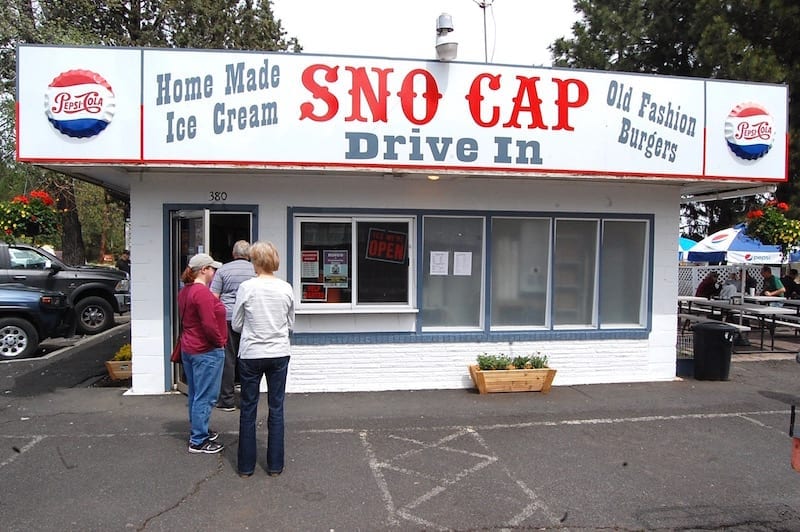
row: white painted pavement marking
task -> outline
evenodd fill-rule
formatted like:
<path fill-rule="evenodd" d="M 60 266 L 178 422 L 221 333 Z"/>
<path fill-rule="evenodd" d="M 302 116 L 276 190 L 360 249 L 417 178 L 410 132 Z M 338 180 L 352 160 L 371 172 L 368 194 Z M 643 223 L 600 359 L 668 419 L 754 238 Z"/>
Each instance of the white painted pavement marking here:
<path fill-rule="evenodd" d="M 430 521 L 417 514 L 415 510 L 425 503 L 460 485 L 464 479 L 485 468 L 499 464 L 499 459 L 492 452 L 486 441 L 471 427 L 463 427 L 437 440 L 430 442 L 389 434 L 388 438 L 414 445 L 414 448 L 399 453 L 387 460 L 378 460 L 369 437 L 371 431 L 361 431 L 359 435 L 366 451 L 371 470 L 381 492 L 388 515 L 389 522 L 393 525 L 398 525 L 398 517 L 422 527 L 438 530 L 448 530 L 452 527 Z M 453 472 L 436 475 L 399 466 L 395 462 L 412 456 L 419 455 L 430 450 L 454 452 L 479 460 L 465 468 Z M 427 479 L 436 485 L 398 509 L 391 492 L 391 488 L 383 473 L 387 469 L 404 475 Z M 508 526 L 516 526 L 532 515 L 537 510 L 542 511 L 552 523 L 556 524 L 558 520 L 533 491 L 520 480 L 515 478 L 507 466 L 500 463 L 501 470 L 526 496 L 530 502 L 508 520 Z M 478 453 L 452 447 L 447 444 L 465 436 L 477 442 L 487 453 Z"/>
<path fill-rule="evenodd" d="M 539 421 L 512 423 L 480 425 L 470 425 L 473 429 L 482 431 L 498 429 L 519 428 L 525 428 L 543 426 L 589 425 L 651 422 L 677 420 L 700 419 L 718 419 L 766 415 L 784 415 L 791 411 L 787 408 L 783 410 L 750 411 L 721 413 L 707 413 L 615 418 L 595 418 L 568 420 L 546 421 Z M 373 429 L 339 428 L 325 429 L 308 429 L 296 431 L 301 434 L 317 434 L 332 433 L 336 434 L 362 432 L 371 432 L 375 433 L 388 432 L 405 432 L 439 430 L 460 430 L 465 426 L 449 425 L 442 426 L 410 426 L 401 428 Z"/>
<path fill-rule="evenodd" d="M 433 522 L 413 512 L 418 507 L 453 488 L 471 475 L 489 466 L 499 466 L 504 474 L 525 494 L 530 503 L 508 518 L 502 530 L 517 528 L 535 513 L 540 512 L 555 526 L 559 526 L 560 520 L 532 489 L 514 475 L 512 471 L 494 454 L 478 431 L 515 428 L 597 425 L 627 423 L 641 423 L 677 420 L 738 418 L 769 428 L 751 417 L 766 415 L 785 415 L 788 410 L 770 410 L 764 411 L 689 414 L 658 416 L 646 416 L 619 418 L 596 418 L 568 420 L 527 422 L 473 426 L 456 426 L 434 427 L 417 426 L 398 428 L 358 430 L 358 434 L 367 456 L 370 469 L 381 493 L 390 525 L 398 526 L 401 519 L 427 529 L 448 530 L 452 527 Z M 444 478 L 397 465 L 395 461 L 416 455 L 432 449 L 462 454 L 480 460 L 474 464 Z M 391 487 L 383 471 L 391 471 L 428 480 L 437 485 L 399 508 L 395 503 Z M 388 438 L 415 446 L 396 455 L 387 460 L 378 460 L 370 435 L 386 434 Z M 487 453 L 478 453 L 448 445 L 455 440 L 465 436 L 471 436 Z M 448 430 L 453 432 L 433 442 L 429 442 L 407 436 L 408 432 L 437 431 Z M 319 434 L 356 432 L 356 429 L 337 428 L 333 429 L 310 429 L 297 432 Z"/>
<path fill-rule="evenodd" d="M 18 449 L 15 448 L 16 453 L 6 460 L 0 463 L 0 468 L 4 467 L 15 461 L 17 458 L 34 447 L 38 443 L 45 439 L 45 436 L 36 436 L 29 442 L 20 448 Z"/>

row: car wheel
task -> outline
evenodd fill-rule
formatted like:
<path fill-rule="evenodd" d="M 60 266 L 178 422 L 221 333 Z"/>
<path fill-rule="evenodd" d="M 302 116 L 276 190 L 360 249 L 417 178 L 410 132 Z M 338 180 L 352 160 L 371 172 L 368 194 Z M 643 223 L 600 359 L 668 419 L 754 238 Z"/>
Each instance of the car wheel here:
<path fill-rule="evenodd" d="M 31 323 L 23 319 L 15 318 L 4 318 L 0 320 L 0 359 L 8 359 L 26 357 L 32 354 L 37 350 L 39 342 L 38 333 Z"/>
<path fill-rule="evenodd" d="M 75 304 L 75 310 L 77 317 L 77 330 L 83 334 L 95 334 L 103 331 L 111 327 L 114 323 L 113 309 L 107 301 L 100 297 L 93 296 L 82 299 Z"/>

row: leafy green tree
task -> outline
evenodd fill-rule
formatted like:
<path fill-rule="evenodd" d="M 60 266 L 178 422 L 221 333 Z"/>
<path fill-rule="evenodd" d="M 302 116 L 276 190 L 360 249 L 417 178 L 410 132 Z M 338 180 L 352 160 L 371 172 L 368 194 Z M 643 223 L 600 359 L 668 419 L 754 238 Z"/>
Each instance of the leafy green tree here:
<path fill-rule="evenodd" d="M 106 254 L 118 255 L 125 247 L 126 204 L 115 199 L 107 190 L 89 183 L 80 181 L 75 183 L 76 197 L 82 232 L 86 239 L 86 253 L 90 261 L 102 262 Z"/>
<path fill-rule="evenodd" d="M 800 4 L 791 0 L 574 0 L 575 11 L 583 17 L 573 25 L 573 37 L 557 39 L 550 47 L 555 66 L 728 79 L 788 84 L 790 94 L 800 91 L 800 36 L 795 28 L 800 15 Z M 694 226 L 687 233 L 698 234 L 717 230 L 743 220 L 744 214 L 751 205 L 763 202 L 763 197 L 687 205 L 682 213 L 696 221 L 707 218 L 709 227 Z M 794 215 L 800 212 L 800 193 L 797 184 L 800 167 L 800 101 L 791 101 L 790 106 L 790 183 L 779 186 L 776 197 L 791 204 Z"/>

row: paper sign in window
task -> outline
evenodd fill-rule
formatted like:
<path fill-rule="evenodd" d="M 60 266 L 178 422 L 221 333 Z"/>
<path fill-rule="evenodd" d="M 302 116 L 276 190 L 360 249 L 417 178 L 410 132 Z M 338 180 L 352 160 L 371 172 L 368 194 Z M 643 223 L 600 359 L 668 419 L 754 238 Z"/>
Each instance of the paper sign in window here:
<path fill-rule="evenodd" d="M 454 276 L 471 276 L 472 268 L 472 252 L 454 252 L 454 265 L 453 272 Z"/>
<path fill-rule="evenodd" d="M 301 278 L 309 278 L 318 279 L 319 275 L 319 252 L 314 250 L 310 251 L 301 251 Z"/>
<path fill-rule="evenodd" d="M 331 288 L 348 288 L 348 262 L 349 252 L 337 250 L 323 250 L 323 270 L 325 285 Z"/>
<path fill-rule="evenodd" d="M 430 275 L 440 275 L 447 276 L 449 273 L 449 252 L 445 251 L 430 251 Z"/>

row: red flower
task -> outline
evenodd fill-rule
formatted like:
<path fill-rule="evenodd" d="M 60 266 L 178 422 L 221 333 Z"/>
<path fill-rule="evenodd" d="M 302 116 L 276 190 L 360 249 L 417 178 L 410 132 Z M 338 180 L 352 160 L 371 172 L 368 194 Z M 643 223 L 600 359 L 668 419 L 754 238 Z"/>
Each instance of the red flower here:
<path fill-rule="evenodd" d="M 23 195 L 19 195 L 14 197 L 11 201 L 14 203 L 21 203 L 28 204 L 29 200 L 27 196 Z"/>
<path fill-rule="evenodd" d="M 776 205 L 776 206 L 779 210 L 786 211 L 790 208 L 786 202 L 781 202 Z"/>
<path fill-rule="evenodd" d="M 765 213 L 761 210 L 759 209 L 751 211 L 750 211 L 746 214 L 746 218 L 749 219 L 753 219 L 762 217 Z"/>
<path fill-rule="evenodd" d="M 45 205 L 50 206 L 54 204 L 54 201 L 48 193 L 42 190 L 34 190 L 29 194 L 31 198 L 36 198 L 42 201 Z"/>

